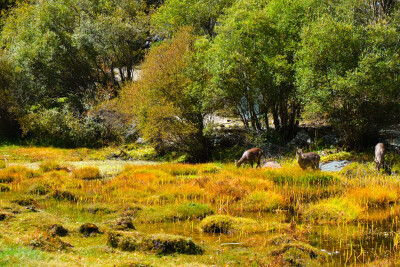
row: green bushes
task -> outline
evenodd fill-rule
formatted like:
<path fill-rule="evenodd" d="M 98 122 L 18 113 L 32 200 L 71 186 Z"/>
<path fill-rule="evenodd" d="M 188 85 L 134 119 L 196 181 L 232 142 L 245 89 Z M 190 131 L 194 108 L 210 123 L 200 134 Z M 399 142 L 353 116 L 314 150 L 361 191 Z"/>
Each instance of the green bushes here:
<path fill-rule="evenodd" d="M 121 143 L 128 134 L 129 130 L 129 126 L 127 121 L 121 114 L 111 110 L 107 110 L 93 111 L 81 116 L 77 115 L 66 107 L 62 108 L 44 109 L 30 113 L 21 119 L 21 125 L 24 135 L 30 137 L 35 143 L 43 145 L 50 145 L 62 147 L 98 147 L 115 143 Z"/>

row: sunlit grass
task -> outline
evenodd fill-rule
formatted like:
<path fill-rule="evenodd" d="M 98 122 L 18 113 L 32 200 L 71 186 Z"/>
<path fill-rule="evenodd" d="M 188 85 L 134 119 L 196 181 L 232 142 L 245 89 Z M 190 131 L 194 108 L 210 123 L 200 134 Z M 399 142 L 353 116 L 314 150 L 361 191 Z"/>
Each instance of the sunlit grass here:
<path fill-rule="evenodd" d="M 126 218 L 132 221 L 133 225 L 147 236 L 161 232 L 192 237 L 195 243 L 204 245 L 205 255 L 177 255 L 175 259 L 181 263 L 189 262 L 193 263 L 223 265 L 235 260 L 244 265 L 250 254 L 261 263 L 275 264 L 277 258 L 292 260 L 301 264 L 307 264 L 314 249 L 307 244 L 307 236 L 316 233 L 321 240 L 330 239 L 344 243 L 341 251 L 353 242 L 362 240 L 379 224 L 390 224 L 390 231 L 395 233 L 400 215 L 398 203 L 399 199 L 400 181 L 398 176 L 390 176 L 374 171 L 369 164 L 355 163 L 340 173 L 331 173 L 320 171 L 302 170 L 293 159 L 288 159 L 280 170 L 237 168 L 232 163 L 222 164 L 185 164 L 175 163 L 137 165 L 114 161 L 92 161 L 97 152 L 82 150 L 70 150 L 44 149 L 49 155 L 49 159 L 43 154 L 34 155 L 40 148 L 17 148 L 8 153 L 19 160 L 37 161 L 35 170 L 15 163 L 0 171 L 0 225 L 3 213 L 4 226 L 0 231 L 0 239 L 7 237 L 5 247 L 7 263 L 16 263 L 10 260 L 23 258 L 24 253 L 32 250 L 29 246 L 30 242 L 44 232 L 49 224 L 61 224 L 71 232 L 68 236 L 59 238 L 64 242 L 71 243 L 73 252 L 62 251 L 63 256 L 50 254 L 39 248 L 26 256 L 26 262 L 34 266 L 51 258 L 54 267 L 68 260 L 76 261 L 80 256 L 87 265 L 99 265 L 100 259 L 110 266 L 130 261 L 133 253 L 118 249 L 118 259 L 112 257 L 113 248 L 107 245 L 107 233 L 114 230 L 113 225 L 117 221 Z M 93 238 L 83 238 L 78 229 L 82 223 L 95 223 L 103 233 Z M 152 251 L 134 251 L 139 263 L 146 262 L 159 266 L 164 263 Z M 20 255 L 12 256 L 14 247 L 23 248 Z M 235 254 L 238 250 L 243 251 L 246 256 Z M 48 239 L 37 239 L 45 245 Z M 221 242 L 234 245 L 221 246 Z M 176 263 L 167 258 L 168 264 Z M 290 226 L 293 221 L 297 222 L 294 227 Z M 32 211 L 29 206 L 34 207 L 37 212 Z M 271 235 L 276 237 L 271 243 Z M 73 161 L 83 159 L 89 161 Z"/>

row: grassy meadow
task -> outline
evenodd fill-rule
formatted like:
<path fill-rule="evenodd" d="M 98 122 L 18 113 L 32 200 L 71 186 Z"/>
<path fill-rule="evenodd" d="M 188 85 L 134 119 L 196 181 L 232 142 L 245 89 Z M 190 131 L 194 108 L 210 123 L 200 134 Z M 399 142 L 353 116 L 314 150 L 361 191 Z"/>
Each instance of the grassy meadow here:
<path fill-rule="evenodd" d="M 134 161 L 110 160 L 106 158 L 116 149 L 108 148 L 98 150 L 3 146 L 0 150 L 0 266 L 321 266 L 355 265 L 382 266 L 399 264 L 400 231 L 398 227 L 400 211 L 400 182 L 398 174 L 390 175 L 373 170 L 372 155 L 356 155 L 343 152 L 322 157 L 322 161 L 349 159 L 356 161 L 339 172 L 302 170 L 291 156 L 281 159 L 282 169 L 266 169 L 236 168 L 233 163 L 212 163 L 195 165 L 144 161 L 151 159 L 152 149 L 138 148 L 131 151 Z M 388 159 L 394 167 L 397 157 L 388 154 Z"/>

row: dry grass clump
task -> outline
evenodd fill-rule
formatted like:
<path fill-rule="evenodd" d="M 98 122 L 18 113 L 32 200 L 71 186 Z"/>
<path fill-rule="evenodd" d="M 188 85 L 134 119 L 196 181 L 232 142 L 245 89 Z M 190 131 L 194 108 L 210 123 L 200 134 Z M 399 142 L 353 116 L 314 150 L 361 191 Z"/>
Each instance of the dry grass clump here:
<path fill-rule="evenodd" d="M 7 167 L 7 168 L 0 170 L 0 183 L 10 183 L 14 181 L 20 181 L 24 179 L 35 177 L 37 177 L 41 174 L 35 171 L 19 165 L 15 166 Z"/>
<path fill-rule="evenodd" d="M 363 209 L 360 205 L 349 200 L 345 198 L 329 198 L 321 201 L 315 204 L 311 204 L 307 210 L 303 214 L 305 219 L 316 222 L 323 223 L 350 222 L 356 220 L 360 215 L 363 211 Z"/>
<path fill-rule="evenodd" d="M 150 251 L 159 255 L 163 255 L 175 253 L 194 255 L 203 254 L 205 250 L 198 245 L 194 243 L 192 239 L 180 236 L 175 235 L 163 234 L 157 234 L 147 235 L 140 233 L 136 232 L 128 235 L 124 233 L 124 235 L 116 233 L 109 233 L 107 242 L 110 246 L 114 248 L 118 248 L 123 251 Z"/>
<path fill-rule="evenodd" d="M 45 161 L 40 164 L 39 163 L 39 168 L 42 172 L 57 171 L 63 170 L 66 171 L 71 171 L 72 169 L 72 167 L 65 164 L 61 164 L 60 162 L 53 160 L 49 160 Z"/>
<path fill-rule="evenodd" d="M 62 200 L 66 201 L 77 202 L 78 200 L 78 198 L 72 193 L 68 191 L 62 190 L 55 190 L 54 192 L 49 195 L 49 197 L 50 197 L 57 200 L 62 201 Z"/>
<path fill-rule="evenodd" d="M 387 206 L 396 202 L 399 198 L 398 191 L 393 188 L 389 188 L 387 187 L 375 185 L 371 185 L 366 187 L 357 187 L 350 189 L 346 196 L 348 198 L 353 202 L 357 203 L 363 207 L 367 208 L 372 207 L 382 207 Z"/>
<path fill-rule="evenodd" d="M 243 204 L 243 209 L 247 211 L 251 211 L 255 212 L 260 211 L 271 211 L 285 208 L 287 205 L 287 201 L 284 196 L 280 194 L 273 191 L 254 191 L 248 195 L 243 201 L 244 205 Z"/>
<path fill-rule="evenodd" d="M 214 215 L 205 218 L 201 221 L 199 226 L 202 231 L 206 233 L 222 233 L 226 234 L 245 233 L 253 233 L 265 231 L 264 227 L 256 221 L 250 218 L 234 217 L 227 215 Z"/>
<path fill-rule="evenodd" d="M 11 187 L 10 186 L 6 184 L 0 183 L 0 192 L 7 192 L 11 190 Z"/>
<path fill-rule="evenodd" d="M 4 169 L 6 166 L 6 161 L 4 159 L 0 158 L 0 169 Z"/>
<path fill-rule="evenodd" d="M 280 265 L 284 265 L 288 264 L 291 266 L 321 266 L 326 264 L 328 259 L 327 255 L 320 250 L 306 243 L 299 241 L 288 241 L 288 243 L 285 243 L 278 248 L 269 253 L 274 256 L 283 261 Z"/>
<path fill-rule="evenodd" d="M 73 177 L 77 179 L 86 180 L 90 180 L 99 179 L 101 178 L 101 174 L 99 169 L 98 167 L 88 166 L 89 167 L 84 167 L 77 169 L 72 172 Z"/>
<path fill-rule="evenodd" d="M 49 193 L 52 190 L 50 186 L 44 183 L 40 183 L 38 184 L 34 184 L 28 188 L 28 192 L 32 194 L 39 195 L 45 195 Z"/>
<path fill-rule="evenodd" d="M 46 251 L 52 252 L 59 251 L 63 251 L 67 250 L 72 247 L 72 245 L 63 241 L 57 236 L 53 236 L 47 233 L 41 233 L 36 236 L 29 242 L 29 246 L 30 246 L 35 249 L 40 249 Z"/>

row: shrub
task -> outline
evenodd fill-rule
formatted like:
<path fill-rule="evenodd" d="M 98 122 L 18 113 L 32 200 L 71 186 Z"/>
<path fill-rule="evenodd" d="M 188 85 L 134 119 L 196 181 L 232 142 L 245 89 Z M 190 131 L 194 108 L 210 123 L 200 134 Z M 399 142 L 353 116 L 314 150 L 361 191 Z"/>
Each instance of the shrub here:
<path fill-rule="evenodd" d="M 27 115 L 20 120 L 23 134 L 28 136 L 33 141 L 38 144 L 59 146 L 64 147 L 99 147 L 108 144 L 120 143 L 124 141 L 124 137 L 129 131 L 129 125 L 127 120 L 119 113 L 112 110 L 102 109 L 97 111 L 93 110 L 84 115 L 76 114 L 68 108 L 68 105 L 63 105 L 63 108 L 43 109 L 33 112 Z"/>
<path fill-rule="evenodd" d="M 304 218 L 308 220 L 324 223 L 334 222 L 350 222 L 358 218 L 358 217 L 363 211 L 362 207 L 361 207 L 356 203 L 352 202 L 345 198 L 332 198 L 330 199 L 323 200 L 315 204 L 311 204 L 309 208 L 304 212 Z"/>
<path fill-rule="evenodd" d="M 78 169 L 74 170 L 72 174 L 73 174 L 73 177 L 77 179 L 88 180 L 100 179 L 101 177 L 100 171 L 98 167 L 88 166 L 89 167 L 85 167 Z"/>
<path fill-rule="evenodd" d="M 244 199 L 244 210 L 251 211 L 270 211 L 275 210 L 280 208 L 284 208 L 287 204 L 287 202 L 284 197 L 280 194 L 273 191 L 255 191 L 251 193 Z"/>

